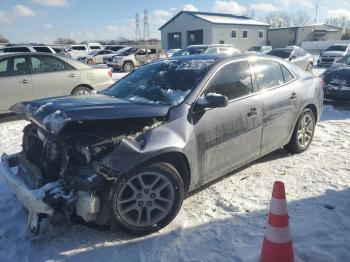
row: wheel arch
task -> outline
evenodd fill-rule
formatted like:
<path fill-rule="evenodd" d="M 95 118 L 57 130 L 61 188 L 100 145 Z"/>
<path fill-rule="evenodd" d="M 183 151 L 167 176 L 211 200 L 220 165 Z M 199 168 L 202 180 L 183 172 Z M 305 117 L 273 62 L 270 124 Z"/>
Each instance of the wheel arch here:
<path fill-rule="evenodd" d="M 86 87 L 90 89 L 90 90 L 94 90 L 95 89 L 91 86 L 87 84 L 80 84 L 78 85 L 72 89 L 71 94 L 71 95 L 75 93 L 74 92 L 77 88 L 82 87 Z"/>
<path fill-rule="evenodd" d="M 309 104 L 305 106 L 303 110 L 307 108 L 311 110 L 313 113 L 315 118 L 315 122 L 317 122 L 318 116 L 318 112 L 317 108 L 315 104 Z"/>
<path fill-rule="evenodd" d="M 191 171 L 189 162 L 187 157 L 184 153 L 176 151 L 171 151 L 173 152 L 165 152 L 151 158 L 143 162 L 138 164 L 137 166 L 132 169 L 134 169 L 142 165 L 146 165 L 151 163 L 160 162 L 164 162 L 172 165 L 179 173 L 181 177 L 184 184 L 185 193 L 187 193 L 189 189 L 191 180 Z"/>

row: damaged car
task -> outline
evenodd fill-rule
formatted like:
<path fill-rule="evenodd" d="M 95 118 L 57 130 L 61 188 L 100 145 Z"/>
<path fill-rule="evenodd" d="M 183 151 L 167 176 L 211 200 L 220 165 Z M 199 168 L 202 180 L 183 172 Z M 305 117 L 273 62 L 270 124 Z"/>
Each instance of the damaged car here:
<path fill-rule="evenodd" d="M 164 227 L 173 220 L 179 211 L 186 195 L 198 188 L 283 146 L 292 153 L 303 153 L 311 144 L 316 123 L 321 114 L 323 97 L 322 80 L 304 72 L 297 67 L 277 58 L 251 55 L 243 55 L 228 57 L 201 55 L 174 58 L 153 62 L 139 68 L 123 78 L 108 89 L 93 95 L 67 96 L 18 103 L 10 109 L 18 114 L 25 115 L 30 122 L 23 130 L 23 150 L 13 155 L 3 155 L 1 163 L 5 179 L 29 213 L 28 224 L 30 231 L 38 233 L 43 221 L 62 211 L 69 218 L 78 217 L 91 224 L 117 228 L 132 234 L 142 235 L 154 232 Z"/>

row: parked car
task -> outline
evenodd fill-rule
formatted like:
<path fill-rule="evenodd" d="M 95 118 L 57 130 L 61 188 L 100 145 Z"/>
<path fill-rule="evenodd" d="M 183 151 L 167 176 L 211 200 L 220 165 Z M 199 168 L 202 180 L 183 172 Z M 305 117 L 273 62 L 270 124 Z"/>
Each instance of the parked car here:
<path fill-rule="evenodd" d="M 321 52 L 321 53 L 317 61 L 317 66 L 322 67 L 327 67 L 331 65 L 338 59 L 348 54 L 350 54 L 350 44 L 335 44 L 328 47 L 328 48 Z"/>
<path fill-rule="evenodd" d="M 312 55 L 302 48 L 295 46 L 289 46 L 291 47 L 283 48 L 279 48 L 273 49 L 265 54 L 267 55 L 276 56 L 291 62 L 292 63 L 298 66 L 302 69 L 308 71 L 312 71 L 313 67 L 314 59 Z"/>
<path fill-rule="evenodd" d="M 109 55 L 115 54 L 115 52 L 111 50 L 103 49 L 100 50 L 98 49 L 90 51 L 86 56 L 79 56 L 77 59 L 77 60 L 87 64 L 93 65 L 94 64 L 100 64 L 104 63 L 104 62 L 103 58 Z"/>
<path fill-rule="evenodd" d="M 303 153 L 311 144 L 316 123 L 322 112 L 323 93 L 322 80 L 303 71 L 294 65 L 280 59 L 266 56 L 241 55 L 228 57 L 201 55 L 166 59 L 153 62 L 139 68 L 99 94 L 82 96 L 72 96 L 44 99 L 16 104 L 11 110 L 27 117 L 32 122 L 23 129 L 23 151 L 12 155 L 3 154 L 1 163 L 4 177 L 20 200 L 30 212 L 28 224 L 31 230 L 35 232 L 40 228 L 40 217 L 51 216 L 58 210 L 64 210 L 65 214 L 82 217 L 85 221 L 120 229 L 133 234 L 141 235 L 154 232 L 164 227 L 174 219 L 180 209 L 186 194 L 258 158 L 284 146 L 290 153 Z"/>
<path fill-rule="evenodd" d="M 147 63 L 153 61 L 166 57 L 165 51 L 159 48 L 139 48 L 129 47 L 124 49 L 119 50 L 118 54 L 111 56 L 107 59 L 107 65 L 117 70 L 121 69 L 125 72 L 130 72 L 134 70 L 134 68 L 138 67 Z"/>
<path fill-rule="evenodd" d="M 4 46 L 1 50 L 0 48 L 0 53 L 9 53 L 28 52 L 34 52 L 51 53 L 55 54 L 56 53 L 54 49 L 48 46 L 42 45 L 9 45 L 5 47 Z"/>
<path fill-rule="evenodd" d="M 173 54 L 173 57 L 184 56 L 192 55 L 205 54 L 217 54 L 221 53 L 227 55 L 238 54 L 241 52 L 237 49 L 233 47 L 235 46 L 231 45 L 225 44 L 213 44 L 211 45 L 191 45 Z"/>
<path fill-rule="evenodd" d="M 181 49 L 170 49 L 166 51 L 168 58 L 172 57 L 174 53 L 181 51 Z"/>
<path fill-rule="evenodd" d="M 94 50 L 98 50 L 103 49 L 101 45 L 98 43 L 88 43 L 87 45 L 79 44 L 70 45 L 63 49 L 62 53 L 68 57 L 73 59 L 77 59 L 78 57 L 85 56 L 91 51 Z"/>
<path fill-rule="evenodd" d="M 350 54 L 339 59 L 329 68 L 323 73 L 323 77 L 325 85 L 324 86 L 324 90 L 325 98 L 335 100 L 346 100 L 350 101 Z"/>
<path fill-rule="evenodd" d="M 272 50 L 272 47 L 270 46 L 253 46 L 249 48 L 247 53 L 265 54 L 266 53 Z"/>
<path fill-rule="evenodd" d="M 9 107 L 15 103 L 22 101 L 61 95 L 90 93 L 93 90 L 101 90 L 109 86 L 114 83 L 111 77 L 111 71 L 105 68 L 92 68 L 89 66 L 62 56 L 43 53 L 2 53 L 0 57 L 0 114 L 9 113 Z"/>

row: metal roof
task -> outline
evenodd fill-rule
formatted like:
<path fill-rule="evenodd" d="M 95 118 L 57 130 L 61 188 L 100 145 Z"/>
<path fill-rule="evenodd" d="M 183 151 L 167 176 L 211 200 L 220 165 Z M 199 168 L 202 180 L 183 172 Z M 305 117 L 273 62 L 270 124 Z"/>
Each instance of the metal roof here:
<path fill-rule="evenodd" d="M 239 24 L 244 25 L 254 25 L 265 26 L 269 26 L 269 24 L 255 20 L 251 18 L 244 16 L 238 16 L 230 14 L 217 13 L 201 12 L 185 11 L 181 11 L 173 17 L 167 22 L 159 28 L 159 30 L 163 29 L 166 26 L 172 21 L 180 15 L 184 13 L 214 24 L 230 24 L 235 25 Z"/>

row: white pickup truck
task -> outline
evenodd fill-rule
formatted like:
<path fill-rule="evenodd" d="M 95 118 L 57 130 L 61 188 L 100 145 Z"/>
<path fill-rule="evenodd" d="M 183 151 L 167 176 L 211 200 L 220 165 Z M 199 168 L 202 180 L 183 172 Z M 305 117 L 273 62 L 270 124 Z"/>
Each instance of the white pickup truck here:
<path fill-rule="evenodd" d="M 67 46 L 62 52 L 65 55 L 70 58 L 75 59 L 76 59 L 81 56 L 86 56 L 90 51 L 94 50 L 103 49 L 103 47 L 98 43 L 88 43 L 87 45 L 83 44 L 76 44 Z"/>

